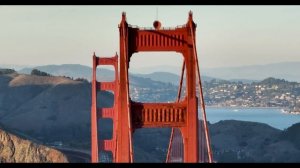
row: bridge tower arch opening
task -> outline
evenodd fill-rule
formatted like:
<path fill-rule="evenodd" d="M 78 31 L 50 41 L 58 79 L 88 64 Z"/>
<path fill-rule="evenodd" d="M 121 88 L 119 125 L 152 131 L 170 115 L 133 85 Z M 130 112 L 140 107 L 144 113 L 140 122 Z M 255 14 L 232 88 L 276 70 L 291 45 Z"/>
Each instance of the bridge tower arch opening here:
<path fill-rule="evenodd" d="M 179 83 L 180 85 L 180 78 L 182 67 L 183 57 L 180 53 L 172 52 L 139 52 L 133 54 L 130 60 L 129 65 L 129 73 L 130 79 L 129 81 L 130 99 L 136 102 L 174 102 L 176 99 Z M 181 97 L 184 97 L 185 91 L 183 88 Z M 185 86 L 184 82 L 183 80 L 183 86 Z"/>

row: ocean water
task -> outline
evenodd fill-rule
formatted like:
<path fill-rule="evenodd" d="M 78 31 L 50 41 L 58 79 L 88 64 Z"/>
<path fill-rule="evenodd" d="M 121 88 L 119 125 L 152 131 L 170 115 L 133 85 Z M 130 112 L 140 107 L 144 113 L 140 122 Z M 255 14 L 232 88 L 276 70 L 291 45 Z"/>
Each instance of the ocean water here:
<path fill-rule="evenodd" d="M 281 112 L 281 109 L 273 108 L 222 108 L 206 107 L 206 112 L 207 120 L 211 123 L 215 123 L 221 120 L 229 120 L 231 119 L 245 121 L 252 121 L 256 122 L 265 123 L 275 128 L 277 128 L 283 130 L 287 128 L 296 123 L 300 122 L 300 115 L 289 114 L 285 114 Z"/>

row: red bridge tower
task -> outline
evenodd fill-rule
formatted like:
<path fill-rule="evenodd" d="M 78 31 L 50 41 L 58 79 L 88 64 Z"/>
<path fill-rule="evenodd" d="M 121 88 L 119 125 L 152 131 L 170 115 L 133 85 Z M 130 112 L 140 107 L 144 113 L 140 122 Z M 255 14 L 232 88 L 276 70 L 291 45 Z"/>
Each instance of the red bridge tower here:
<path fill-rule="evenodd" d="M 202 91 L 195 41 L 195 36 L 196 24 L 193 22 L 192 13 L 190 11 L 187 23 L 185 25 L 174 28 L 162 28 L 159 21 L 154 22 L 154 29 L 148 28 L 141 28 L 132 26 L 127 23 L 125 13 L 122 13 L 122 19 L 119 25 L 120 41 L 120 56 L 118 61 L 118 55 L 108 58 L 93 57 L 92 101 L 91 118 L 91 150 L 92 162 L 99 162 L 98 152 L 103 150 L 112 152 L 113 162 L 133 162 L 132 136 L 135 129 L 150 127 L 171 127 L 172 131 L 167 159 L 167 162 L 172 162 L 172 151 L 177 147 L 177 153 L 183 154 L 183 162 L 212 162 L 212 153 L 206 119 L 205 108 Z M 128 72 L 130 59 L 133 53 L 148 51 L 174 51 L 182 54 L 184 59 L 181 79 L 179 96 L 176 102 L 172 103 L 145 103 L 135 102 L 130 99 L 129 90 L 129 76 Z M 111 118 L 113 121 L 113 137 L 109 140 L 99 140 L 97 122 L 99 118 Z M 96 67 L 99 65 L 113 65 L 115 69 L 115 81 L 111 82 L 97 82 L 96 77 Z M 114 92 L 114 106 L 111 108 L 97 108 L 97 90 L 109 90 Z M 183 100 L 179 100 L 182 84 L 182 80 L 185 68 L 186 70 L 186 95 Z M 174 144 L 176 130 L 182 137 L 183 152 L 180 145 Z M 198 117 L 198 100 L 200 100 L 203 122 L 199 122 Z M 200 159 L 204 157 L 199 155 L 199 149 L 207 152 L 200 152 L 200 154 L 204 153 L 208 156 L 208 160 Z M 197 84 L 199 87 L 199 98 L 197 96 Z"/>

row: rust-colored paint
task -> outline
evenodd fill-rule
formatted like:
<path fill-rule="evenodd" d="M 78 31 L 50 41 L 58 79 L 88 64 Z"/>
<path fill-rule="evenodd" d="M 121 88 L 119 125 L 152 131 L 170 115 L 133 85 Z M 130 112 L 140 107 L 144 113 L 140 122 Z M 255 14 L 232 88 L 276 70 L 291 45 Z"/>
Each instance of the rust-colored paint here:
<path fill-rule="evenodd" d="M 92 98 L 91 121 L 91 163 L 95 163 L 99 162 L 99 152 L 103 150 L 104 151 L 108 151 L 112 152 L 113 158 L 113 162 L 115 157 L 116 139 L 116 129 L 115 127 L 117 123 L 117 109 L 118 101 L 116 101 L 118 93 L 118 56 L 116 55 L 113 57 L 103 58 L 97 57 L 94 52 L 93 59 L 93 64 L 92 87 Z M 97 123 L 99 118 L 111 118 L 113 121 L 113 135 L 112 139 L 108 140 L 99 140 L 98 137 L 98 123 Z M 112 65 L 115 69 L 115 81 L 109 82 L 98 82 L 96 78 L 96 71 L 98 65 Z M 114 106 L 111 108 L 97 108 L 97 91 L 106 91 L 108 90 L 114 92 L 115 97 Z"/>
<path fill-rule="evenodd" d="M 92 100 L 91 119 L 91 134 L 92 142 L 91 144 L 92 162 L 98 162 L 98 154 L 101 150 L 113 152 L 113 162 L 120 162 L 129 163 L 133 162 L 132 135 L 135 129 L 150 127 L 167 127 L 176 128 L 180 131 L 184 145 L 183 150 L 179 144 L 177 152 L 183 151 L 184 155 L 183 160 L 185 162 L 195 163 L 199 161 L 199 146 L 198 113 L 198 99 L 196 93 L 196 76 L 199 72 L 197 61 L 197 56 L 195 52 L 195 35 L 196 25 L 193 21 L 192 14 L 190 11 L 188 20 L 185 25 L 174 28 L 166 28 L 160 27 L 161 23 L 157 20 L 154 24 L 155 28 L 153 29 L 134 27 L 128 24 L 126 20 L 126 15 L 123 11 L 121 22 L 119 25 L 120 41 L 120 56 L 108 58 L 101 58 L 93 56 Z M 130 59 L 133 54 L 137 52 L 147 52 L 149 51 L 173 51 L 181 53 L 184 59 L 183 70 L 186 69 L 186 95 L 182 101 L 177 101 L 173 103 L 147 103 L 135 102 L 130 99 L 129 92 L 129 85 L 128 72 Z M 99 141 L 97 133 L 98 133 L 97 122 L 98 118 L 112 118 L 113 122 L 113 138 L 110 140 Z M 115 81 L 111 82 L 96 82 L 96 67 L 99 65 L 113 65 L 115 68 Z M 97 108 L 97 90 L 110 90 L 114 92 L 115 96 L 115 103 L 113 108 Z M 181 92 L 182 79 L 181 78 L 180 91 Z M 203 105 L 203 97 L 200 96 Z M 209 131 L 205 125 L 205 131 Z"/>

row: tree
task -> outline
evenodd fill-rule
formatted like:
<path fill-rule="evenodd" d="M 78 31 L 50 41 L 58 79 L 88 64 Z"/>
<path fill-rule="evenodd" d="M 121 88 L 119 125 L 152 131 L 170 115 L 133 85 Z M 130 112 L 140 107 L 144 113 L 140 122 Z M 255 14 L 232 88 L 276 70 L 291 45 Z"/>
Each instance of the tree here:
<path fill-rule="evenodd" d="M 33 69 L 31 72 L 31 75 L 44 76 L 51 76 L 51 75 L 45 72 L 43 72 L 37 69 Z"/>
<path fill-rule="evenodd" d="M 0 75 L 11 74 L 17 72 L 13 69 L 0 69 Z"/>
<path fill-rule="evenodd" d="M 88 83 L 88 80 L 84 78 L 76 78 L 75 81 L 80 81 Z"/>

